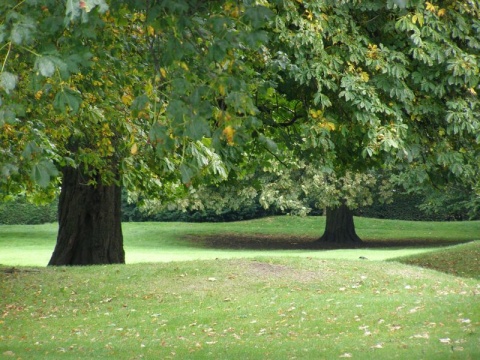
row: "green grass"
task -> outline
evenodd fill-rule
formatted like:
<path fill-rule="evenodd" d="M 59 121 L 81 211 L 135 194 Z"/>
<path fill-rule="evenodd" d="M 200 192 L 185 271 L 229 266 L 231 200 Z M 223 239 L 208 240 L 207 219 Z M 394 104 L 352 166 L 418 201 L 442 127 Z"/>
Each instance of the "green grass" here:
<path fill-rule="evenodd" d="M 246 238 L 264 234 L 266 239 L 287 236 L 298 239 L 318 237 L 324 227 L 323 218 L 278 217 L 245 222 L 218 224 L 153 223 L 123 224 L 128 265 L 48 268 L 33 266 L 46 264 L 53 249 L 56 232 L 56 225 L 26 226 L 0 226 L 0 264 L 9 265 L 0 267 L 0 358 L 27 359 L 322 359 L 342 358 L 367 359 L 480 359 L 480 324 L 478 252 L 479 241 L 460 245 L 444 246 L 479 238 L 480 222 L 446 223 L 430 223 L 356 219 L 358 233 L 362 238 L 373 240 L 386 248 L 323 250 L 276 250 L 214 249 L 195 239 L 214 234 L 228 238 L 229 234 L 241 234 Z M 443 266 L 436 269 L 466 276 L 474 275 L 475 279 L 462 278 L 436 271 L 397 262 L 414 260 L 413 265 L 432 264 L 432 257 Z M 388 246 L 393 243 L 410 245 L 405 249 Z M 368 257 L 370 261 L 358 260 L 360 255 Z M 395 261 L 371 261 L 396 258 Z M 402 254 L 413 256 L 398 259 Z"/>
<path fill-rule="evenodd" d="M 191 238 L 214 234 L 225 234 L 240 233 L 245 235 L 252 234 L 286 235 L 294 237 L 320 237 L 324 227 L 324 217 L 308 217 L 304 218 L 284 216 L 243 222 L 221 223 L 124 223 L 123 230 L 125 239 L 126 261 L 130 264 L 144 262 L 160 262 L 225 258 L 246 258 L 259 255 L 257 250 L 214 249 L 182 239 L 187 235 Z M 389 242 L 401 239 L 404 243 L 421 241 L 434 244 L 442 241 L 444 244 L 480 239 L 480 222 L 414 222 L 356 218 L 357 233 L 365 240 L 386 241 L 385 249 L 372 248 L 354 250 L 346 249 L 325 251 L 303 250 L 280 250 L 262 251 L 262 255 L 275 256 L 289 256 L 314 257 L 328 259 L 356 259 L 360 256 L 364 256 L 371 260 L 380 260 L 421 253 L 432 250 L 428 246 L 402 247 L 389 247 Z M 42 266 L 47 264 L 55 244 L 57 225 L 53 224 L 26 226 L 4 225 L 0 226 L 0 264 L 18 266 Z"/>
<path fill-rule="evenodd" d="M 458 276 L 475 278 L 480 280 L 480 241 L 475 241 L 470 243 L 453 246 L 446 249 L 438 250 L 424 253 L 401 257 L 393 260 L 406 264 L 428 268 Z"/>
<path fill-rule="evenodd" d="M 479 334 L 480 309 L 478 303 L 480 288 L 478 281 L 459 278 L 401 264 L 355 260 L 328 260 L 295 257 L 273 258 L 260 257 L 255 259 L 241 259 L 73 268 L 23 268 L 12 274 L 0 273 L 1 308 L 3 313 L 0 322 L 0 356 L 5 358 L 46 359 L 327 359 L 346 357 L 358 359 L 475 359 L 480 357 Z"/>

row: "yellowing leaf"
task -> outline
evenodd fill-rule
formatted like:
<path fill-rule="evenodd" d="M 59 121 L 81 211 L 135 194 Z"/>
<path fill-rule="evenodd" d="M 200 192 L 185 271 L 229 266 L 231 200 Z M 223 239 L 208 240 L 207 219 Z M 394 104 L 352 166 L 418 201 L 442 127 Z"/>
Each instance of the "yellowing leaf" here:
<path fill-rule="evenodd" d="M 34 96 L 36 100 L 38 100 L 42 97 L 43 93 L 43 92 L 44 91 L 40 90 L 36 92 Z"/>
<path fill-rule="evenodd" d="M 327 121 L 323 122 L 320 126 L 323 128 L 327 129 L 329 131 L 333 131 L 337 128 L 336 127 L 335 123 Z"/>
<path fill-rule="evenodd" d="M 225 87 L 222 83 L 221 85 L 220 83 L 219 90 L 220 95 L 225 96 L 226 90 L 225 92 Z"/>
<path fill-rule="evenodd" d="M 152 26 L 148 26 L 147 28 L 147 32 L 149 36 L 154 36 L 155 32 L 155 30 Z"/>
<path fill-rule="evenodd" d="M 310 116 L 314 119 L 321 118 L 323 114 L 323 111 L 321 110 L 317 110 L 311 109 L 310 112 Z"/>
<path fill-rule="evenodd" d="M 416 12 L 412 17 L 412 23 L 414 24 L 418 22 L 419 25 L 422 26 L 423 26 L 424 22 L 424 18 L 422 13 Z"/>
<path fill-rule="evenodd" d="M 166 70 L 164 68 L 160 68 L 160 72 L 162 76 L 162 77 L 166 78 L 167 76 Z"/>
<path fill-rule="evenodd" d="M 124 94 L 121 98 L 122 103 L 125 105 L 129 106 L 131 105 L 133 101 L 133 97 L 132 96 L 128 94 Z"/>
<path fill-rule="evenodd" d="M 145 91 L 148 96 L 151 97 L 153 96 L 153 92 L 154 88 L 152 82 L 150 81 L 148 81 L 145 86 Z"/>
<path fill-rule="evenodd" d="M 432 4 L 430 2 L 426 2 L 426 10 L 432 12 L 436 12 L 436 7 Z"/>
<path fill-rule="evenodd" d="M 136 143 L 135 142 L 132 146 L 130 151 L 132 155 L 135 155 L 138 151 L 138 147 Z"/>
<path fill-rule="evenodd" d="M 233 126 L 227 126 L 222 132 L 225 137 L 228 144 L 229 145 L 233 145 L 234 143 L 233 139 L 235 131 L 232 127 Z"/>
<path fill-rule="evenodd" d="M 364 72 L 361 72 L 360 74 L 362 81 L 367 82 L 369 81 L 369 77 L 368 73 Z"/>
<path fill-rule="evenodd" d="M 445 15 L 446 13 L 446 9 L 440 9 L 437 14 L 440 18 L 441 17 Z"/>

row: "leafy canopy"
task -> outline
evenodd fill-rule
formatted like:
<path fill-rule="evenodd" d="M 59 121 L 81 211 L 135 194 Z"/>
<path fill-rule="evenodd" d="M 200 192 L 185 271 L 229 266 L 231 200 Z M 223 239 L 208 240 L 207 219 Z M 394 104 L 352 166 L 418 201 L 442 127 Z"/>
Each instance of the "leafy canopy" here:
<path fill-rule="evenodd" d="M 0 72 L 1 180 L 3 194 L 34 190 L 39 186 L 54 191 L 59 171 L 64 165 L 83 168 L 89 183 L 114 182 L 119 172 L 127 189 L 173 198 L 197 181 L 238 180 L 260 169 L 269 181 L 287 177 L 301 189 L 297 198 L 312 190 L 313 177 L 330 174 L 317 184 L 339 180 L 334 195 L 346 199 L 348 194 L 340 191 L 348 179 L 378 167 L 399 174 L 398 181 L 407 184 L 463 182 L 465 187 L 478 187 L 480 127 L 478 102 L 480 31 L 480 4 L 478 0 L 436 2 L 379 0 L 307 1 L 290 0 L 264 1 L 111 1 L 108 8 L 104 0 L 25 2 L 5 1 L 0 6 L 4 18 L 0 26 L 0 52 L 3 64 Z M 248 179 L 257 192 L 265 181 Z"/>

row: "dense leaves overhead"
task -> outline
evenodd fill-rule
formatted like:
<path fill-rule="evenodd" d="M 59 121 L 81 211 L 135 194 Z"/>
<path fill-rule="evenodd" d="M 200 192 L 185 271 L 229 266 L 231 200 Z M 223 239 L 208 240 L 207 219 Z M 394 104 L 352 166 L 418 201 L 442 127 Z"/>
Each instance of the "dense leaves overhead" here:
<path fill-rule="evenodd" d="M 6 17 L 0 29 L 1 46 L 3 64 L 0 77 L 2 110 L 0 116 L 2 135 L 1 185 L 7 194 L 53 185 L 57 174 L 56 168 L 66 166 L 80 167 L 88 176 L 86 183 L 113 182 L 118 168 L 122 172 L 124 184 L 131 189 L 136 188 L 149 193 L 170 195 L 182 190 L 178 182 L 189 184 L 200 175 L 205 179 L 212 173 L 212 180 L 225 178 L 232 162 L 239 157 L 242 143 L 248 139 L 249 129 L 260 125 L 255 116 L 257 111 L 252 100 L 253 89 L 262 81 L 253 66 L 259 59 L 257 48 L 268 39 L 262 27 L 272 14 L 270 10 L 253 3 L 239 4 L 235 2 L 112 2 L 109 8 L 104 1 L 52 1 L 42 3 L 7 1 L 0 6 Z"/>
<path fill-rule="evenodd" d="M 267 180 L 284 179 L 277 184 L 304 183 L 296 189 L 320 188 L 338 178 L 340 186 L 331 192 L 337 197 L 347 197 L 338 190 L 346 185 L 346 178 L 359 179 L 372 168 L 389 168 L 401 171 L 400 181 L 406 184 L 445 183 L 460 178 L 466 187 L 478 186 L 480 127 L 478 98 L 480 37 L 479 0 L 455 1 L 303 1 L 299 0 L 255 1 L 128 1 L 76 0 L 23 1 L 7 0 L 1 3 L 0 44 L 0 152 L 2 195 L 41 189 L 54 192 L 59 168 L 66 166 L 81 167 L 88 176 L 86 182 L 113 182 L 119 169 L 125 186 L 147 194 L 175 196 L 197 181 L 210 182 L 251 174 L 250 165 L 268 172 Z M 351 195 L 352 204 L 359 204 L 358 195 Z M 313 169 L 330 177 L 320 179 Z M 251 186 L 262 181 L 249 179 Z M 295 170 L 286 175 L 286 166 Z"/>

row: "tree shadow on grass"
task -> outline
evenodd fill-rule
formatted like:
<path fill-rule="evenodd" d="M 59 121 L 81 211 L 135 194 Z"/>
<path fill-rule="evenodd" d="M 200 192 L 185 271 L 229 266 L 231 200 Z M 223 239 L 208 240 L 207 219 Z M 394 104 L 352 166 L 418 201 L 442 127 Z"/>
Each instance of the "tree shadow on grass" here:
<path fill-rule="evenodd" d="M 323 242 L 318 242 L 318 237 L 304 236 L 293 237 L 288 235 L 247 234 L 234 234 L 225 233 L 213 235 L 188 235 L 183 238 L 194 246 L 206 248 L 241 250 L 324 250 L 347 249 L 386 248 L 422 248 L 448 246 L 470 242 L 467 240 L 461 241 L 457 241 L 445 239 L 419 239 L 377 240 L 363 240 L 362 243 L 348 243 L 344 244 Z"/>

